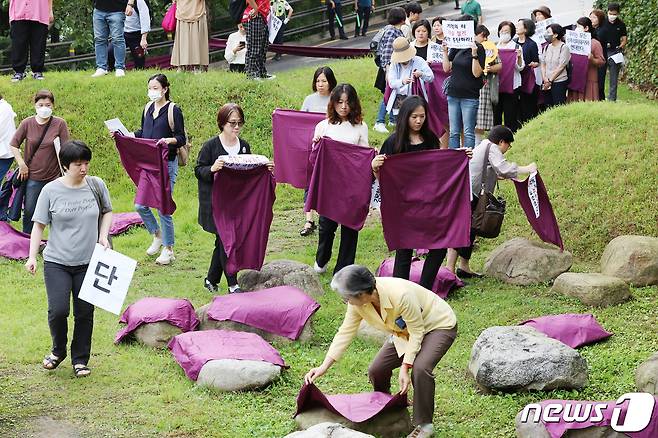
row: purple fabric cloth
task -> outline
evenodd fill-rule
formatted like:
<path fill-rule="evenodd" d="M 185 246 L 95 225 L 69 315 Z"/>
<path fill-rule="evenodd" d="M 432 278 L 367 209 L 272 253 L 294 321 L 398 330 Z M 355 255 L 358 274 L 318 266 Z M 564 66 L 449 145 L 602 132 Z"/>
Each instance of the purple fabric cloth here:
<path fill-rule="evenodd" d="M 536 185 L 533 181 L 532 175 L 523 181 L 514 180 L 516 190 L 519 201 L 533 230 L 536 232 L 542 241 L 556 245 L 562 250 L 564 249 L 563 243 L 557 221 L 549 198 L 545 187 L 538 171 L 535 176 Z"/>
<path fill-rule="evenodd" d="M 589 60 L 588 56 L 577 54 L 572 54 L 571 56 L 572 70 L 568 89 L 582 93 L 584 93 L 586 88 L 588 70 L 589 66 Z"/>
<path fill-rule="evenodd" d="M 192 304 L 186 299 L 176 299 L 152 297 L 146 297 L 128 306 L 120 318 L 120 323 L 128 324 L 116 334 L 114 341 L 116 345 L 136 329 L 143 324 L 165 321 L 179 328 L 184 332 L 193 331 L 200 324 Z"/>
<path fill-rule="evenodd" d="M 614 334 L 606 331 L 598 322 L 592 314 L 562 314 L 545 316 L 527 320 L 519 324 L 533 327 L 544 334 L 565 344 L 572 348 L 577 348 L 581 346 L 600 341 L 608 338 Z"/>
<path fill-rule="evenodd" d="M 355 423 L 360 423 L 369 420 L 385 410 L 396 408 L 404 409 L 408 406 L 407 395 L 393 395 L 381 392 L 372 392 L 356 394 L 325 395 L 312 383 L 303 385 L 297 398 L 297 409 L 294 417 L 307 410 L 320 407 L 324 408 Z"/>
<path fill-rule="evenodd" d="M 430 249 L 466 247 L 470 245 L 470 217 L 471 219 L 469 165 L 467 156 L 463 151 L 451 150 L 431 150 L 427 151 L 398 154 L 387 157 L 385 164 L 381 167 L 379 177 L 381 196 L 381 217 L 384 236 L 389 250 L 413 248 L 426 248 Z"/>
<path fill-rule="evenodd" d="M 532 94 L 534 90 L 536 83 L 536 77 L 533 68 L 527 66 L 522 70 L 521 75 L 522 83 L 521 87 L 521 91 L 526 94 Z"/>
<path fill-rule="evenodd" d="M 515 66 L 517 57 L 516 50 L 512 49 L 499 49 L 498 52 L 499 58 L 501 59 L 502 67 L 498 75 L 499 77 L 499 93 L 513 94 L 514 90 L 514 78 Z"/>
<path fill-rule="evenodd" d="M 318 123 L 326 118 L 326 114 L 291 110 L 276 109 L 272 116 L 272 129 L 274 161 L 276 165 L 274 172 L 277 183 L 288 183 L 297 188 L 304 189 L 308 187 L 308 181 L 310 177 L 308 173 L 308 164 L 315 128 Z"/>
<path fill-rule="evenodd" d="M 123 166 L 131 179 L 137 187 L 137 192 L 134 203 L 157 209 L 168 216 L 174 213 L 176 206 L 172 198 L 168 169 L 168 148 L 163 145 L 157 144 L 157 140 L 128 137 L 116 134 L 115 141 Z"/>
<path fill-rule="evenodd" d="M 434 74 L 434 82 L 424 84 L 425 92 L 424 94 L 421 88 L 421 82 L 418 78 L 412 85 L 412 93 L 427 98 L 428 104 L 428 121 L 430 129 L 440 138 L 445 132 L 445 127 L 449 126 L 447 97 L 443 92 L 443 84 L 445 80 L 449 75 L 445 73 L 440 63 L 430 63 L 429 65 Z"/>
<path fill-rule="evenodd" d="M 464 283 L 453 273 L 444 267 L 441 267 L 438 272 L 433 284 L 432 291 L 442 299 L 446 299 L 449 293 L 453 290 L 464 286 Z M 424 263 L 424 261 L 417 258 L 413 258 L 411 265 L 409 280 L 419 284 Z M 376 276 L 383 277 L 392 277 L 395 261 L 394 256 L 383 261 L 376 272 Z"/>
<path fill-rule="evenodd" d="M 212 194 L 212 206 L 215 225 L 227 255 L 226 273 L 234 274 L 243 269 L 251 269 L 260 270 L 263 264 L 268 240 L 270 227 L 273 217 L 273 206 L 275 199 L 275 178 L 265 165 L 247 170 L 237 170 L 225 168 L 215 173 Z"/>
<path fill-rule="evenodd" d="M 372 179 L 371 163 L 376 154 L 375 150 L 371 148 L 337 141 L 324 137 L 316 145 L 310 159 L 313 165 L 307 200 L 304 207 L 305 211 L 315 210 L 318 214 L 355 230 L 360 230 L 364 226 L 367 216 L 371 199 Z"/>
<path fill-rule="evenodd" d="M 218 330 L 207 330 L 205 331 L 192 331 L 175 336 L 169 343 L 168 347 L 174 357 L 189 378 L 196 381 L 201 368 L 209 361 L 226 359 L 260 361 L 267 362 L 283 367 L 288 368 L 278 351 L 258 335 L 253 333 Z"/>
<path fill-rule="evenodd" d="M 267 50 L 274 53 L 287 54 L 297 56 L 324 58 L 352 58 L 369 56 L 371 52 L 369 48 L 350 48 L 328 47 L 327 46 L 319 47 L 285 44 L 269 44 Z M 209 48 L 217 50 L 222 50 L 226 48 L 227 40 L 214 38 L 209 40 Z"/>
<path fill-rule="evenodd" d="M 207 314 L 209 319 L 220 321 L 230 320 L 251 326 L 281 336 L 294 340 L 298 339 L 308 319 L 319 309 L 320 305 L 300 289 L 290 286 L 280 286 L 251 292 L 239 293 L 219 296 L 215 296 Z"/>
<path fill-rule="evenodd" d="M 27 259 L 29 255 L 30 235 L 14 229 L 9 223 L 0 220 L 0 256 L 15 260 Z"/>
<path fill-rule="evenodd" d="M 112 223 L 109 233 L 112 237 L 125 232 L 130 228 L 134 226 L 142 226 L 143 222 L 141 218 L 138 213 L 134 212 L 127 213 L 114 213 L 112 216 Z"/>

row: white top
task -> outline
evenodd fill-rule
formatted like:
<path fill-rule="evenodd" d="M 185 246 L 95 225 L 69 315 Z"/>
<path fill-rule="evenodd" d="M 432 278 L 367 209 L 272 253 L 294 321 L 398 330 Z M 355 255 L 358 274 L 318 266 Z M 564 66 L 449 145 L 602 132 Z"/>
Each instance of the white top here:
<path fill-rule="evenodd" d="M 330 98 L 330 95 L 322 96 L 316 92 L 305 98 L 300 111 L 311 112 L 326 113 Z"/>
<path fill-rule="evenodd" d="M 412 33 L 412 24 L 409 19 L 408 17 L 407 17 L 404 24 L 402 25 L 400 29 L 402 32 L 404 37 L 410 42 L 414 39 L 414 37 Z"/>
<path fill-rule="evenodd" d="M 523 58 L 523 54 L 521 52 L 521 57 L 520 61 L 515 64 L 514 73 L 513 83 L 513 87 L 515 90 L 520 87 L 522 83 L 521 74 L 520 72 L 525 68 L 525 63 Z M 498 42 L 497 47 L 500 49 L 515 49 L 520 48 L 515 41 L 510 41 L 507 43 Z"/>
<path fill-rule="evenodd" d="M 245 64 L 246 46 L 246 34 L 243 35 L 239 30 L 229 35 L 225 52 L 225 57 L 226 61 L 230 64 Z M 245 47 L 241 50 L 236 53 L 232 51 L 238 46 L 240 42 L 245 42 Z"/>
<path fill-rule="evenodd" d="M 6 159 L 13 158 L 14 156 L 9 147 L 10 142 L 13 137 L 16 130 L 15 121 L 16 116 L 10 104 L 5 99 L 0 99 L 0 159 Z"/>
<path fill-rule="evenodd" d="M 129 16 L 126 16 L 124 24 L 124 32 L 141 32 L 142 34 L 150 32 L 151 24 L 150 12 L 145 0 L 136 0 L 137 9 L 133 11 L 134 13 Z"/>
<path fill-rule="evenodd" d="M 353 125 L 348 121 L 341 122 L 340 124 L 330 124 L 327 118 L 317 124 L 315 130 L 314 137 L 321 137 L 325 136 L 337 141 L 364 146 L 369 146 L 368 139 L 368 128 L 365 121 L 358 125 Z"/>
<path fill-rule="evenodd" d="M 236 143 L 233 145 L 228 146 L 222 142 L 222 145 L 230 157 L 231 156 L 236 156 L 239 154 L 240 148 L 240 140 L 236 138 Z M 221 143 L 221 138 L 220 141 Z"/>

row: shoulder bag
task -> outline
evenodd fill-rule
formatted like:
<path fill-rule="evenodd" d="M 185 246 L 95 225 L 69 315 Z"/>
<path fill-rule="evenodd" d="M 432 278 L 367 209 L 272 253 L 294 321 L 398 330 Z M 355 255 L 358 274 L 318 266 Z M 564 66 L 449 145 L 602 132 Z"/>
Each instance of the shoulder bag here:
<path fill-rule="evenodd" d="M 499 235 L 504 217 L 506 206 L 506 201 L 501 197 L 497 197 L 491 192 L 486 191 L 486 186 L 489 158 L 489 153 L 492 143 L 489 143 L 486 149 L 482 172 L 482 183 L 480 193 L 477 204 L 472 213 L 472 222 L 471 226 L 475 231 L 476 235 L 486 238 L 494 238 Z"/>

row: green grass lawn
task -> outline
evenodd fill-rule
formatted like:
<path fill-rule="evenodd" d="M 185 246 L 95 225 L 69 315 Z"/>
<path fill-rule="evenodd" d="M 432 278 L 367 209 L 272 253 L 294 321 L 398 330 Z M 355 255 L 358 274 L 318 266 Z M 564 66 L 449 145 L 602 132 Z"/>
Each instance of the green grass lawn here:
<path fill-rule="evenodd" d="M 260 392 L 221 394 L 194 386 L 167 351 L 156 351 L 136 345 L 113 345 L 112 339 L 119 326 L 117 317 L 99 309 L 96 314 L 90 379 L 74 379 L 68 361 L 54 372 L 47 372 L 39 365 L 50 346 L 45 292 L 41 272 L 31 278 L 20 263 L 1 260 L 0 325 L 0 436 L 24 436 L 35 417 L 48 416 L 73 424 L 87 437 L 226 437 L 281 437 L 294 430 L 295 399 L 307 369 L 319 364 L 344 314 L 344 304 L 328 289 L 329 275 L 321 277 L 328 293 L 320 299 L 322 307 L 316 315 L 314 340 L 304 344 L 275 344 L 290 367 L 277 382 Z M 608 309 L 591 309 L 572 299 L 550 293 L 550 286 L 514 287 L 486 278 L 456 292 L 448 299 L 458 315 L 460 335 L 436 370 L 437 382 L 435 425 L 441 437 L 513 437 L 515 415 L 525 404 L 547 398 L 612 399 L 633 390 L 635 367 L 658 349 L 658 287 L 633 289 L 634 300 Z M 523 164 L 536 161 L 550 194 L 567 249 L 575 253 L 574 271 L 597 271 L 600 254 L 609 240 L 621 234 L 657 235 L 658 105 L 623 87 L 619 103 L 576 104 L 543 114 L 520 131 L 508 157 Z M 555 391 L 548 393 L 480 395 L 465 370 L 472 345 L 481 331 L 489 326 L 515 324 L 529 317 L 566 312 L 592 312 L 614 336 L 606 342 L 581 349 L 591 371 L 588 386 L 580 391 Z M 91 81 L 89 72 L 50 73 L 44 83 L 27 80 L 18 85 L 0 84 L 0 91 L 22 118 L 32 114 L 31 96 L 38 86 L 49 86 L 58 100 L 55 114 L 66 118 L 74 138 L 85 140 L 94 150 L 91 172 L 107 180 L 116 212 L 132 210 L 134 191 L 102 122 L 118 115 L 129 129 L 136 129 L 146 97 L 146 80 L 151 72 L 130 73 L 120 81 L 110 76 Z M 196 155 L 202 142 L 216 134 L 215 113 L 222 104 L 232 100 L 244 106 L 247 121 L 243 137 L 251 143 L 254 152 L 271 156 L 271 113 L 275 107 L 298 108 L 311 86 L 312 68 L 280 74 L 276 81 L 257 84 L 224 72 L 195 75 L 170 73 L 173 100 L 182 106 Z M 197 189 L 191 166 L 180 170 L 174 196 L 179 208 L 175 213 L 177 262 L 169 267 L 158 267 L 143 253 L 151 240 L 143 228 L 114 239 L 115 249 L 139 261 L 126 305 L 146 296 L 185 297 L 198 308 L 212 299 L 202 285 L 214 240 L 196 224 Z M 283 185 L 278 188 L 267 259 L 292 259 L 312 264 L 318 237 L 300 238 L 297 232 L 302 224 L 302 192 Z M 366 369 L 378 346 L 356 340 L 344 358 L 317 385 L 327 393 L 369 391 Z M 372 87 L 375 72 L 371 59 L 331 63 L 340 82 L 351 82 L 359 90 L 368 126 L 372 126 L 381 94 Z M 479 268 L 493 247 L 514 236 L 533 237 L 510 182 L 502 182 L 501 192 L 508 200 L 509 210 L 501 237 L 480 243 L 474 257 L 474 267 Z M 388 254 L 378 221 L 370 220 L 361 234 L 356 261 L 375 269 Z M 379 147 L 385 136 L 370 131 L 372 145 Z"/>

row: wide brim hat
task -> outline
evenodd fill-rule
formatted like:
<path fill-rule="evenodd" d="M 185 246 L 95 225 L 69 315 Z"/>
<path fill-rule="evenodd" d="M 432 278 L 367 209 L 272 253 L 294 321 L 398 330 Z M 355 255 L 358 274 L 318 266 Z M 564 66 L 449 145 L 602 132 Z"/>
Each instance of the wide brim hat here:
<path fill-rule="evenodd" d="M 391 58 L 391 63 L 402 63 L 410 61 L 416 54 L 416 48 L 404 37 L 399 37 L 394 40 L 393 45 L 393 50 Z"/>
<path fill-rule="evenodd" d="M 549 8 L 546 6 L 540 6 L 532 11 L 532 16 L 535 16 L 536 12 L 540 12 L 547 18 L 551 18 L 552 16 L 550 8 Z"/>

